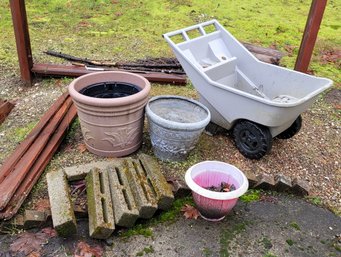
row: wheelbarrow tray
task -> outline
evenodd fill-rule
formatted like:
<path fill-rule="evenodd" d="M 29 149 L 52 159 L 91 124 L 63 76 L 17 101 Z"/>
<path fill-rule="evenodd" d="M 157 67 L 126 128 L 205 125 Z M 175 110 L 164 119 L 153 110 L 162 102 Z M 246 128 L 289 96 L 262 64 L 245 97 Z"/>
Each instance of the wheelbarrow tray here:
<path fill-rule="evenodd" d="M 300 114 L 310 107 L 319 94 L 331 86 L 332 80 L 325 78 L 317 77 L 259 61 L 246 48 L 215 20 L 206 22 L 164 34 L 164 38 L 170 45 L 189 78 L 200 95 L 200 101 L 209 108 L 211 115 L 211 121 L 227 129 L 231 129 L 238 120 L 248 120 L 268 127 L 273 138 L 290 127 Z"/>

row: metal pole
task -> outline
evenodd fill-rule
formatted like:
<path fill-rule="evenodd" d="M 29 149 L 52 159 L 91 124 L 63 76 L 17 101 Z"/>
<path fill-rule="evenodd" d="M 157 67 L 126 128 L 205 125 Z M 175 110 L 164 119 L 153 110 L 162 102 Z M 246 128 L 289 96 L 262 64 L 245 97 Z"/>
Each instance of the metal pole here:
<path fill-rule="evenodd" d="M 12 16 L 14 30 L 16 42 L 18 56 L 21 76 L 21 80 L 26 83 L 30 85 L 32 84 L 32 75 L 31 70 L 33 66 L 33 63 L 31 49 L 29 34 L 25 4 L 25 0 L 10 0 L 10 5 Z"/>
<path fill-rule="evenodd" d="M 309 64 L 311 59 L 317 36 L 323 16 L 324 11 L 328 0 L 313 0 L 310 9 L 304 33 L 302 39 L 300 47 L 295 66 L 295 70 L 303 72 L 307 72 Z"/>

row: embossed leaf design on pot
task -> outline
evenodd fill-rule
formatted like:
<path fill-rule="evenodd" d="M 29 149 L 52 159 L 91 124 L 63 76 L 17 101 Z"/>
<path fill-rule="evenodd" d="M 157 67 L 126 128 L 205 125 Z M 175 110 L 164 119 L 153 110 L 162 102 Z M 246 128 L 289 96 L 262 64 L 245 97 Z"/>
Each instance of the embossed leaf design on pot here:
<path fill-rule="evenodd" d="M 91 135 L 91 131 L 83 126 L 81 128 L 83 133 L 82 133 L 84 137 L 85 141 L 88 141 L 95 138 Z"/>
<path fill-rule="evenodd" d="M 116 146 L 123 148 L 130 144 L 131 144 L 138 134 L 139 127 L 134 128 L 130 127 L 125 127 L 127 128 L 123 128 L 119 129 L 115 132 L 105 132 L 103 133 L 109 137 L 107 137 L 101 140 L 103 141 L 107 141 L 112 144 L 113 147 Z"/>

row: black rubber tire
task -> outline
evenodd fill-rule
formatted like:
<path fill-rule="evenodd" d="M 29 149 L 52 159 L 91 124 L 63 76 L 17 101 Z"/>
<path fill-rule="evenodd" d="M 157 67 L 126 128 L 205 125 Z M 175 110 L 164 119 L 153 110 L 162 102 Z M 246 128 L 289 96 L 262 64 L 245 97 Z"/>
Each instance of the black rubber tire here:
<path fill-rule="evenodd" d="M 268 127 L 263 126 L 247 120 L 242 120 L 235 125 L 233 129 L 233 135 L 236 146 L 243 156 L 250 159 L 260 159 L 270 151 L 272 146 L 272 136 L 270 132 Z"/>
<path fill-rule="evenodd" d="M 302 126 L 302 118 L 300 114 L 298 117 L 289 128 L 284 131 L 278 135 L 276 137 L 280 139 L 288 139 L 292 137 L 297 134 L 300 130 Z"/>

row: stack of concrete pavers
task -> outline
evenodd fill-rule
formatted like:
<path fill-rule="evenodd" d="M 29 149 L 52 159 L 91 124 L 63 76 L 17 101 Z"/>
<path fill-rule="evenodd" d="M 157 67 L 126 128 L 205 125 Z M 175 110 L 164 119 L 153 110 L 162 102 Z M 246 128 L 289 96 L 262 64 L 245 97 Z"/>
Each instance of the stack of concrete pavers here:
<path fill-rule="evenodd" d="M 95 238 L 102 239 L 109 237 L 114 230 L 116 225 L 126 227 L 130 227 L 134 225 L 135 221 L 139 218 L 149 219 L 153 216 L 157 209 L 165 210 L 171 207 L 174 197 L 170 186 L 161 172 L 157 161 L 153 158 L 144 154 L 140 154 L 137 159 L 129 158 L 121 158 L 106 162 L 99 162 L 76 167 L 66 168 L 63 170 L 48 173 L 47 178 L 50 199 L 52 218 L 54 226 L 59 234 L 65 236 L 76 232 L 76 230 L 72 230 L 68 233 L 63 233 L 63 228 L 73 223 L 71 227 L 76 227 L 76 223 L 72 209 L 72 205 L 67 181 L 83 179 L 86 177 L 86 182 L 88 205 L 89 227 L 90 236 Z M 63 180 L 63 187 L 59 186 Z M 62 199 L 57 196 L 64 196 Z"/>

